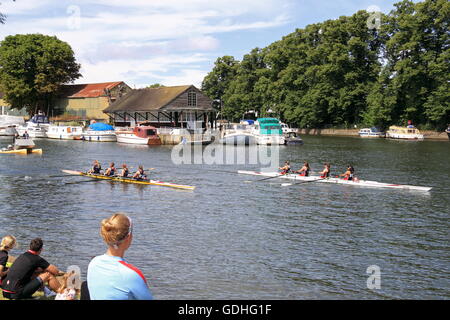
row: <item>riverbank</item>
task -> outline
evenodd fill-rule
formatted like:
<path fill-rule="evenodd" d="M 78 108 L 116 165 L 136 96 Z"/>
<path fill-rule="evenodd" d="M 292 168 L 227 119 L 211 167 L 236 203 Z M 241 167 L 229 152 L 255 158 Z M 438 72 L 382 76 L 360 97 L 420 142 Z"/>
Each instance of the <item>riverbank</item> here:
<path fill-rule="evenodd" d="M 298 133 L 301 135 L 316 135 L 321 136 L 319 135 L 328 136 L 359 136 L 358 133 L 360 129 L 298 129 Z M 426 140 L 449 140 L 448 136 L 446 132 L 439 132 L 428 130 L 423 130 L 421 132 Z"/>

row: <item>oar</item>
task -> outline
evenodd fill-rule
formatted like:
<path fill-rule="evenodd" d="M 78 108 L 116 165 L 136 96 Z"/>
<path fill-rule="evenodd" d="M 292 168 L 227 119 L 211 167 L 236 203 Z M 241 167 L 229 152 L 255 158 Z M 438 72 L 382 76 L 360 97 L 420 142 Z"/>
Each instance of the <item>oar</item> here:
<path fill-rule="evenodd" d="M 288 186 L 300 184 L 312 182 L 316 182 L 317 181 L 327 179 L 325 178 L 321 178 L 313 180 L 299 182 L 295 183 L 284 183 L 280 185 L 284 187 L 287 186 Z"/>
<path fill-rule="evenodd" d="M 90 180 L 81 181 L 71 182 L 66 183 L 63 185 L 76 184 L 83 183 L 94 182 L 101 181 L 97 179 L 92 179 Z"/>
<path fill-rule="evenodd" d="M 245 181 L 246 183 L 250 183 L 263 181 L 275 178 L 281 177 L 280 175 L 276 175 L 276 176 L 264 178 L 262 179 L 250 181 Z"/>

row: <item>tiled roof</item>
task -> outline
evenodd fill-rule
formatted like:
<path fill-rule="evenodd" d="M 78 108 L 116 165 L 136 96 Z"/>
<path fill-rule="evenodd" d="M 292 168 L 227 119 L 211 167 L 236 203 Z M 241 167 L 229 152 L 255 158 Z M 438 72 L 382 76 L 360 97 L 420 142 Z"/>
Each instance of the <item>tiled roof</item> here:
<path fill-rule="evenodd" d="M 117 100 L 104 110 L 103 111 L 107 113 L 129 111 L 136 111 L 134 112 L 145 111 L 160 110 L 186 91 L 190 88 L 196 88 L 191 85 L 185 85 L 183 86 L 162 87 L 156 88 L 134 89 L 129 92 L 121 98 Z M 205 107 L 198 107 L 204 111 Z M 210 106 L 208 105 L 207 109 L 209 110 Z"/>
<path fill-rule="evenodd" d="M 66 98 L 81 98 L 96 97 L 105 96 L 105 89 L 111 89 L 124 82 L 121 81 L 117 82 L 96 83 L 88 84 L 83 84 L 63 85 L 61 89 L 61 95 Z"/>

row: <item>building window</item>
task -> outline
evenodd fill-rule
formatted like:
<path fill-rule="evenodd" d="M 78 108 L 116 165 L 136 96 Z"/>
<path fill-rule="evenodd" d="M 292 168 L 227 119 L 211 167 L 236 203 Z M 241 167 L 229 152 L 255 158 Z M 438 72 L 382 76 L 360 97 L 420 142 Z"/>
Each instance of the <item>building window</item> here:
<path fill-rule="evenodd" d="M 197 106 L 196 92 L 191 91 L 191 92 L 188 93 L 188 106 L 195 107 Z"/>

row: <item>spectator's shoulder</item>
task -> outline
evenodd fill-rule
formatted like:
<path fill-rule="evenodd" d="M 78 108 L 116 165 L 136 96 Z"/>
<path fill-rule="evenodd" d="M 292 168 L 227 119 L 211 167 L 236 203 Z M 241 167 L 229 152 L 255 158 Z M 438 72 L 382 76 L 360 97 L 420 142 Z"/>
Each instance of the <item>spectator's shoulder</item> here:
<path fill-rule="evenodd" d="M 144 275 L 138 268 L 131 264 L 123 260 L 122 260 L 118 262 L 123 266 L 122 269 L 124 273 L 125 276 L 130 279 L 134 279 L 134 280 L 139 278 L 143 280 L 145 282 L 147 282 L 145 277 Z"/>

